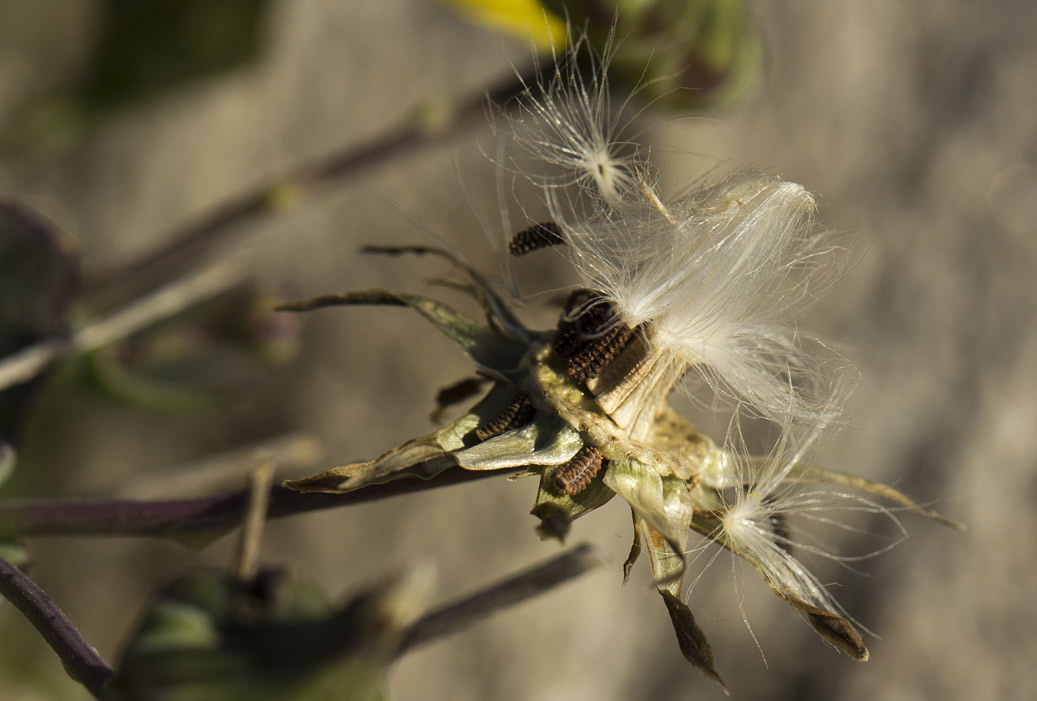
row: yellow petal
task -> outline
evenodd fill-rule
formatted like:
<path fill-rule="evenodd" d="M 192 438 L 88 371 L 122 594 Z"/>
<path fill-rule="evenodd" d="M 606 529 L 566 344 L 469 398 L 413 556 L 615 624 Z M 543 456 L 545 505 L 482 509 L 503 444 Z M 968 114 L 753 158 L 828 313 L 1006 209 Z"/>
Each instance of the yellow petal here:
<path fill-rule="evenodd" d="M 545 8 L 543 4 L 537 0 L 443 0 L 453 9 L 473 22 L 496 31 L 516 37 L 523 40 L 530 40 L 539 49 L 564 49 L 567 34 L 565 22 Z"/>

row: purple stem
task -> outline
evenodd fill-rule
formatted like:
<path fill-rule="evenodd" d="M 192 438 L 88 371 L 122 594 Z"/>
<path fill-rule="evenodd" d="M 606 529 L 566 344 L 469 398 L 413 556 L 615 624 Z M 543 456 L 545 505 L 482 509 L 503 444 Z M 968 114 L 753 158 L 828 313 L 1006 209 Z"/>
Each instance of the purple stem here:
<path fill-rule="evenodd" d="M 424 616 L 413 624 L 406 634 L 396 656 L 400 657 L 417 647 L 462 630 L 484 619 L 500 610 L 533 598 L 587 571 L 599 563 L 599 559 L 591 545 L 582 544 L 548 561 L 513 576 L 490 587 L 444 606 Z"/>
<path fill-rule="evenodd" d="M 70 535 L 158 536 L 184 538 L 212 536 L 217 537 L 240 523 L 248 501 L 248 492 L 243 490 L 218 495 L 184 499 L 147 501 L 116 499 L 52 499 L 0 501 L 0 538 Z M 516 470 L 469 471 L 453 468 L 430 480 L 404 479 L 370 486 L 357 491 L 343 494 L 303 493 L 278 486 L 271 489 L 268 518 L 279 518 L 314 511 L 367 502 L 443 486 L 447 486 L 505 474 Z"/>
<path fill-rule="evenodd" d="M 46 593 L 22 571 L 4 559 L 0 557 L 0 593 L 15 605 L 32 624 L 57 654 L 71 677 L 86 687 L 96 699 L 110 698 L 105 686 L 113 674 L 113 670 L 85 640 L 69 619 Z"/>

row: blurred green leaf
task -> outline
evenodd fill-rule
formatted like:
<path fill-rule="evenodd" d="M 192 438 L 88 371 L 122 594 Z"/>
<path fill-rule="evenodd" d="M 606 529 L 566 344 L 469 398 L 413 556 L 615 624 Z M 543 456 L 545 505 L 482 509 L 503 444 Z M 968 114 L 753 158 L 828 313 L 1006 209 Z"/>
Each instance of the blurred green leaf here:
<path fill-rule="evenodd" d="M 33 210 L 17 202 L 0 199 L 0 359 L 45 338 L 63 334 L 67 329 L 68 311 L 78 292 L 79 273 L 77 248 L 74 241 Z M 0 439 L 15 443 L 26 409 L 39 382 L 35 381 L 0 391 Z"/>
<path fill-rule="evenodd" d="M 27 547 L 22 543 L 18 541 L 14 541 L 0 540 L 0 558 L 10 564 L 24 572 L 31 566 L 32 560 Z M 6 597 L 0 596 L 0 610 L 6 605 L 7 601 Z"/>
<path fill-rule="evenodd" d="M 6 480 L 10 477 L 14 470 L 16 463 L 17 457 L 13 447 L 6 443 L 0 441 L 0 487 L 2 487 Z"/>
<path fill-rule="evenodd" d="M 15 541 L 4 541 L 0 540 L 0 558 L 20 569 L 26 570 L 31 563 L 31 558 L 28 549 L 23 543 Z M 5 601 L 1 597 L 0 601 Z"/>
<path fill-rule="evenodd" d="M 255 61 L 263 47 L 269 0 L 147 0 L 100 0 L 95 11 L 98 39 L 78 72 L 60 92 L 45 97 L 12 120 L 10 129 L 0 135 L 0 149 L 21 153 L 37 153 L 59 150 L 72 145 L 110 111 L 145 100 L 190 82 L 212 77 Z"/>
<path fill-rule="evenodd" d="M 64 331 L 66 327 L 65 315 L 78 290 L 78 252 L 74 241 L 29 207 L 14 201 L 0 199 L 0 354 L 7 354 L 41 338 Z"/>
<path fill-rule="evenodd" d="M 160 380 L 145 373 L 130 369 L 124 363 L 118 346 L 98 350 L 83 357 L 71 366 L 65 377 L 75 379 L 109 399 L 140 409 L 174 412 L 195 412 L 215 408 L 218 404 L 216 397 L 209 390 L 187 386 L 182 383 L 166 380 Z"/>
<path fill-rule="evenodd" d="M 418 612 L 420 591 L 411 578 L 391 578 L 355 595 L 342 606 L 331 606 L 315 587 L 277 572 L 265 571 L 248 583 L 215 571 L 183 577 L 170 585 L 150 608 L 126 648 L 111 686 L 121 698 L 143 698 L 173 701 L 212 699 L 343 699 L 347 701 L 385 698 L 385 672 L 399 647 L 405 628 Z"/>
<path fill-rule="evenodd" d="M 262 45 L 264 23 L 268 0 L 148 0 L 106 0 L 101 7 L 101 38 L 85 72 L 81 95 L 86 103 L 100 107 L 109 107 L 141 99 L 182 83 L 229 70 L 255 59 Z"/>
<path fill-rule="evenodd" d="M 576 33 L 584 31 L 596 54 L 611 56 L 611 78 L 622 95 L 638 89 L 655 105 L 678 110 L 694 110 L 731 104 L 746 95 L 758 78 L 762 61 L 762 44 L 748 0 L 542 0 L 549 16 L 565 17 Z M 537 21 L 527 19 L 534 31 L 545 31 L 543 16 Z"/>
<path fill-rule="evenodd" d="M 470 20 L 489 29 L 532 43 L 539 51 L 563 53 L 566 43 L 585 34 L 595 54 L 611 56 L 611 79 L 624 95 L 638 88 L 657 105 L 679 110 L 697 109 L 727 105 L 745 96 L 759 77 L 762 55 L 761 43 L 748 0 L 445 0 L 447 4 Z"/>
<path fill-rule="evenodd" d="M 66 364 L 65 379 L 79 382 L 109 398 L 136 408 L 176 412 L 192 412 L 217 408 L 239 388 L 252 386 L 269 371 L 270 364 L 279 364 L 291 358 L 297 348 L 301 331 L 301 319 L 275 312 L 269 291 L 251 284 L 243 284 L 232 288 L 185 311 L 119 342 L 80 357 L 76 363 Z"/>

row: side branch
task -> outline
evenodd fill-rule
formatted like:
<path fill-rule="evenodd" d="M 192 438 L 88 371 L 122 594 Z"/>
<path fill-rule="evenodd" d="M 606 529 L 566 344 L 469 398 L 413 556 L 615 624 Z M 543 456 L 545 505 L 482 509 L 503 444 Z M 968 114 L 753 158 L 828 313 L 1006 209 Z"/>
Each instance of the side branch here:
<path fill-rule="evenodd" d="M 464 629 L 498 611 L 537 596 L 585 572 L 598 564 L 599 560 L 591 546 L 584 543 L 542 564 L 520 573 L 461 600 L 443 607 L 426 615 L 413 624 L 406 634 L 397 656 L 402 656 L 414 648 Z"/>
<path fill-rule="evenodd" d="M 170 279 L 197 265 L 197 261 L 229 243 L 244 225 L 293 207 L 304 197 L 360 175 L 378 166 L 443 141 L 478 123 L 489 103 L 503 104 L 522 92 L 525 84 L 522 79 L 511 78 L 492 88 L 447 103 L 438 117 L 418 116 L 366 144 L 350 146 L 317 160 L 304 164 L 281 177 L 268 182 L 225 203 L 169 235 L 167 243 L 134 261 L 113 267 L 90 276 L 85 284 L 87 296 L 96 303 L 109 304 L 120 299 L 131 298 L 162 280 Z"/>
<path fill-rule="evenodd" d="M 164 287 L 106 317 L 81 327 L 68 338 L 49 338 L 0 359 L 0 391 L 31 379 L 55 362 L 68 355 L 89 352 L 124 339 L 153 324 L 169 319 L 199 302 L 213 297 L 240 282 L 243 277 L 242 271 L 228 264 L 222 264 L 210 268 Z"/>
<path fill-rule="evenodd" d="M 65 614 L 35 582 L 19 569 L 0 557 L 0 593 L 19 609 L 57 654 L 71 677 L 85 686 L 96 699 L 110 699 L 105 686 L 113 674 L 113 670 L 93 647 L 89 645 Z"/>
<path fill-rule="evenodd" d="M 16 538 L 38 536 L 147 536 L 171 537 L 194 543 L 206 544 L 240 524 L 248 502 L 248 492 L 243 490 L 223 494 L 197 498 L 147 501 L 119 499 L 67 499 L 7 500 L 0 502 L 0 538 Z M 405 479 L 374 485 L 345 494 L 302 493 L 278 486 L 271 490 L 267 518 L 278 518 L 355 504 L 477 480 L 517 471 L 517 468 L 485 471 L 468 471 L 452 467 L 431 480 Z"/>

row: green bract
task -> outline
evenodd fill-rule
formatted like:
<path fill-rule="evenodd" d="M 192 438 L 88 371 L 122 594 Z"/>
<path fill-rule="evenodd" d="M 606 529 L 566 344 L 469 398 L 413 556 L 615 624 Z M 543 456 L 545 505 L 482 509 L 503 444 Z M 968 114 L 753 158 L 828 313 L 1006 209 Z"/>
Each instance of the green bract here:
<path fill-rule="evenodd" d="M 403 249 L 375 249 L 386 254 L 404 252 L 440 255 L 450 260 L 466 279 L 466 286 L 486 314 L 485 322 L 477 322 L 440 303 L 415 295 L 377 290 L 330 295 L 283 306 L 287 310 L 304 311 L 328 306 L 368 304 L 412 307 L 461 347 L 482 374 L 494 383 L 479 402 L 441 430 L 406 442 L 371 461 L 340 466 L 311 477 L 284 483 L 298 491 L 342 493 L 401 478 L 430 479 L 448 470 L 523 470 L 541 477 L 532 513 L 540 520 L 537 530 L 542 536 L 563 539 L 573 521 L 619 495 L 631 506 L 634 526 L 633 546 L 623 571 L 627 575 L 645 543 L 653 577 L 674 625 L 683 654 L 696 667 L 721 684 L 707 640 L 681 596 L 689 537 L 693 531 L 748 560 L 780 598 L 803 613 L 822 637 L 853 658 L 864 661 L 868 653 L 858 633 L 842 613 L 818 605 L 826 600 L 807 600 L 792 583 L 786 584 L 773 564 L 731 544 L 724 529 L 726 490 L 750 488 L 773 471 L 773 459 L 741 457 L 711 441 L 669 406 L 649 372 L 639 372 L 634 362 L 625 377 L 602 377 L 608 386 L 595 393 L 570 379 L 553 343 L 556 331 L 537 332 L 522 326 L 486 280 L 451 254 L 438 249 L 415 247 Z M 890 487 L 796 462 L 782 472 L 782 485 L 821 484 L 852 489 L 863 496 L 878 497 L 953 525 Z M 552 477 L 586 446 L 600 453 L 603 467 L 577 493 L 562 493 Z M 650 420 L 618 420 L 603 405 L 629 410 L 632 402 L 640 402 L 639 415 L 648 407 Z M 530 407 L 521 421 L 502 422 L 498 417 L 514 417 L 526 401 Z M 638 391 L 645 379 L 652 383 L 649 390 Z"/>

